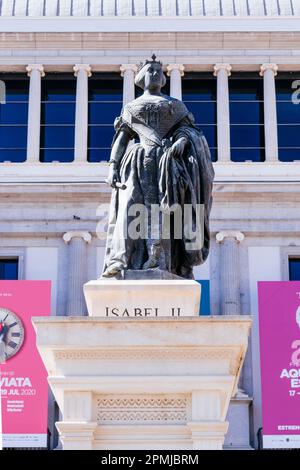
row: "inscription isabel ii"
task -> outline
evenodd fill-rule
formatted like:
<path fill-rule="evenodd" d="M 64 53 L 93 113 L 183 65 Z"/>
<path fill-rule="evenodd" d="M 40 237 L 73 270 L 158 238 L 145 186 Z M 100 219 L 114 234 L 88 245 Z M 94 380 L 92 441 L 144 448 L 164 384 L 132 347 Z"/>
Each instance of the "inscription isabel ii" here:
<path fill-rule="evenodd" d="M 121 115 L 115 122 L 115 134 L 112 146 L 108 182 L 113 189 L 110 207 L 106 252 L 102 277 L 109 278 L 130 279 L 130 272 L 134 279 L 193 279 L 193 266 L 201 264 L 206 260 L 209 250 L 209 217 L 212 201 L 212 188 L 214 173 L 208 146 L 204 135 L 196 126 L 192 115 L 181 101 L 161 93 L 161 89 L 166 82 L 161 63 L 153 55 L 151 61 L 147 60 L 141 64 L 134 83 L 145 91 L 141 96 L 124 106 Z"/>
<path fill-rule="evenodd" d="M 106 313 L 106 317 L 116 316 L 117 317 L 156 317 L 161 316 L 161 310 L 157 307 L 147 307 L 139 308 L 135 307 L 130 309 L 131 308 L 125 308 L 123 309 L 115 307 L 111 308 L 107 306 L 105 309 Z M 181 307 L 171 307 L 169 312 L 164 312 L 166 316 L 170 316 L 177 317 L 181 316 Z"/>

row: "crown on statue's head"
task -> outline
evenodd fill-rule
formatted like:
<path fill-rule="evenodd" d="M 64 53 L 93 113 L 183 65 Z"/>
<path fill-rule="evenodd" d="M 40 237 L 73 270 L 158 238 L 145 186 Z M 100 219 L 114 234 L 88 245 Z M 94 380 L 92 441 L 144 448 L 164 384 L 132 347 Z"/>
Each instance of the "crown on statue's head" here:
<path fill-rule="evenodd" d="M 147 60 L 147 58 L 144 62 L 140 62 L 140 63 L 137 68 L 137 72 L 139 72 L 144 66 L 148 64 L 152 64 L 155 63 L 160 65 L 161 67 L 162 65 L 162 63 L 161 62 L 156 60 L 156 56 L 154 53 L 151 58 L 153 60 Z"/>

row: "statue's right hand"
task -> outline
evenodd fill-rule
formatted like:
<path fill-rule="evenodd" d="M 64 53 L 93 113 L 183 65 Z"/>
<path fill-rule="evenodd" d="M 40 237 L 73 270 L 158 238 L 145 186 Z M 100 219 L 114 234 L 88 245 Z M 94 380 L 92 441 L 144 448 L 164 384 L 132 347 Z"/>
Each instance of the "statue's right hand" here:
<path fill-rule="evenodd" d="M 116 188 L 116 183 L 121 181 L 120 180 L 118 171 L 113 164 L 112 166 L 111 164 L 109 171 L 107 182 L 111 187 Z"/>

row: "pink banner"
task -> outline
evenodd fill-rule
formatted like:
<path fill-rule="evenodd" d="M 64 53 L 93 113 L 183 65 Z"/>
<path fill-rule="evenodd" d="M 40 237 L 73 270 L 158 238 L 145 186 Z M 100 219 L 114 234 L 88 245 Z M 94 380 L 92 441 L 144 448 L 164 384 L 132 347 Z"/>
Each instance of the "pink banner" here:
<path fill-rule="evenodd" d="M 47 374 L 36 347 L 36 336 L 31 320 L 31 316 L 45 316 L 50 315 L 51 301 L 51 281 L 0 281 L 0 384 L 2 400 L 2 419 L 3 447 L 47 447 L 47 423 L 48 393 Z"/>
<path fill-rule="evenodd" d="M 300 448 L 300 282 L 258 282 L 260 345 L 262 393 L 263 439 L 264 448 Z"/>

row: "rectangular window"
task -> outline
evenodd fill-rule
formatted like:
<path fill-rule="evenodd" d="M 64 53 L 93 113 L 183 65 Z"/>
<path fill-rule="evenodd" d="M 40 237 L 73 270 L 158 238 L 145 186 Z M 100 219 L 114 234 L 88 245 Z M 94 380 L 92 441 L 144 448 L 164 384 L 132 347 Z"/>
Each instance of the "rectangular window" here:
<path fill-rule="evenodd" d="M 75 119 L 76 95 L 76 78 L 71 74 L 48 74 L 42 79 L 41 86 L 41 122 L 40 145 L 40 162 L 51 162 L 55 161 L 62 162 L 70 162 L 74 160 Z"/>
<path fill-rule="evenodd" d="M 108 161 L 110 156 L 112 140 L 115 132 L 113 126 L 115 118 L 119 116 L 122 110 L 123 90 L 123 81 L 119 73 L 102 73 L 100 74 L 94 73 L 89 81 L 88 116 L 88 161 L 93 162 Z"/>
<path fill-rule="evenodd" d="M 278 134 L 279 160 L 285 162 L 300 160 L 300 73 L 286 73 L 282 72 L 277 75 L 276 80 L 277 119 L 278 123 Z"/>
<path fill-rule="evenodd" d="M 217 122 L 216 107 L 217 103 L 216 98 L 216 78 L 210 73 L 186 73 L 182 79 L 182 99 L 187 108 L 194 116 L 197 126 L 202 130 L 207 141 L 210 149 L 212 161 L 217 161 Z"/>
<path fill-rule="evenodd" d="M 264 122 L 263 99 L 263 79 L 256 74 L 248 73 L 238 74 L 240 73 L 233 73 L 229 80 L 230 121 L 231 161 L 240 162 L 251 161 L 260 162 L 265 160 L 264 144 Z"/>
<path fill-rule="evenodd" d="M 3 94 L 4 102 L 0 103 L 0 162 L 12 162 L 17 163 L 26 161 L 27 143 L 27 131 L 28 111 L 29 89 L 29 77 L 25 74 L 21 73 L 17 74 L 3 74 L 0 75 Z"/>
<path fill-rule="evenodd" d="M 0 280 L 17 280 L 18 278 L 18 258 L 0 258 Z"/>
<path fill-rule="evenodd" d="M 289 258 L 289 280 L 292 281 L 300 281 L 300 257 L 296 258 Z"/>

